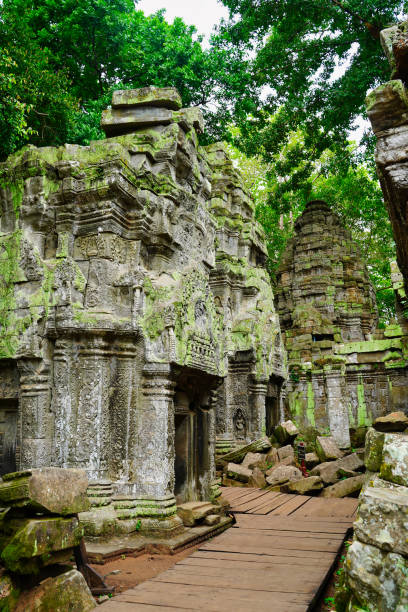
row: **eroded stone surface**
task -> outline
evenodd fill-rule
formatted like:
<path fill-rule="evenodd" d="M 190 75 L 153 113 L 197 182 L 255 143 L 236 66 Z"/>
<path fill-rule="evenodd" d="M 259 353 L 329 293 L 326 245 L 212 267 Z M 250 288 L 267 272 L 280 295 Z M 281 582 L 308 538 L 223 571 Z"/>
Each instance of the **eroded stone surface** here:
<path fill-rule="evenodd" d="M 348 496 L 354 495 L 360 491 L 365 481 L 365 474 L 361 474 L 351 477 L 347 477 L 347 478 L 327 487 L 322 491 L 321 496 L 329 498 L 342 498 Z"/>
<path fill-rule="evenodd" d="M 52 514 L 69 515 L 87 511 L 89 507 L 89 502 L 87 495 L 88 480 L 85 471 L 76 469 L 40 468 L 27 471 L 4 475 L 2 479 L 6 482 L 0 483 L 0 501 L 6 506 L 10 506 L 14 508 L 21 508 L 29 512 L 43 512 Z"/>
<path fill-rule="evenodd" d="M 400 487 L 392 489 L 368 487 L 362 492 L 358 511 L 358 517 L 354 525 L 356 536 L 361 541 L 376 546 L 385 551 L 391 551 L 408 556 L 407 525 L 408 523 L 408 487 Z"/>
<path fill-rule="evenodd" d="M 112 529 L 120 533 L 139 528 L 150 532 L 161 527 L 166 534 L 181 527 L 175 506 L 190 498 L 213 500 L 217 494 L 214 454 L 217 436 L 223 450 L 261 441 L 229 461 L 240 462 L 246 453 L 271 448 L 270 440 L 263 438 L 266 427 L 272 428 L 280 409 L 280 392 L 286 373 L 283 344 L 266 262 L 267 254 L 264 233 L 255 219 L 254 204 L 223 143 L 200 147 L 197 138 L 204 125 L 200 109 L 180 109 L 179 94 L 171 88 L 114 93 L 112 106 L 101 121 L 109 137 L 86 146 L 28 147 L 1 163 L 0 292 L 0 399 L 8 402 L 15 439 L 10 442 L 11 449 L 19 448 L 18 464 L 4 471 L 46 466 L 82 468 L 90 480 L 92 508 L 83 514 L 89 535 L 108 535 Z"/>
<path fill-rule="evenodd" d="M 380 469 L 380 477 L 391 482 L 402 485 L 408 486 L 408 435 L 389 434 L 385 434 L 383 447 L 381 468 Z"/>
<path fill-rule="evenodd" d="M 54 577 L 50 577 L 41 582 L 38 586 L 27 592 L 22 595 L 18 602 L 15 612 L 46 612 L 58 610 L 60 612 L 89 612 L 95 609 L 95 601 L 81 573 L 74 569 Z"/>
<path fill-rule="evenodd" d="M 266 478 L 266 482 L 270 485 L 276 485 L 299 480 L 303 478 L 301 471 L 297 468 L 293 466 L 282 466 L 278 465 L 273 469 L 269 471 L 271 472 Z"/>
<path fill-rule="evenodd" d="M 348 550 L 346 565 L 347 576 L 349 584 L 361 605 L 366 607 L 370 612 L 376 612 L 380 610 L 384 612 L 402 612 L 408 608 L 408 585 L 407 581 L 408 567 L 408 562 L 406 558 L 396 553 L 385 553 L 376 547 L 355 540 Z"/>
<path fill-rule="evenodd" d="M 374 429 L 381 432 L 403 432 L 408 426 L 408 418 L 403 412 L 400 411 L 396 412 L 390 413 L 382 417 L 378 417 L 375 421 L 373 425 Z"/>
<path fill-rule="evenodd" d="M 365 455 L 364 461 L 367 469 L 373 472 L 379 471 L 381 466 L 382 460 L 383 449 L 384 439 L 384 433 L 377 431 L 373 428 L 369 428 L 366 436 Z"/>

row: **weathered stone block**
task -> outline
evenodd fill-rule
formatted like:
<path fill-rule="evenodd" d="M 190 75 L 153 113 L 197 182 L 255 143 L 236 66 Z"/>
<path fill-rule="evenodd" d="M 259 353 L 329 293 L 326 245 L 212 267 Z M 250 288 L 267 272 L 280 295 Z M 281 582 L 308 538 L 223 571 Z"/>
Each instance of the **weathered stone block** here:
<path fill-rule="evenodd" d="M 277 466 L 272 472 L 268 477 L 267 475 L 266 482 L 270 485 L 277 485 L 285 483 L 299 480 L 303 478 L 301 471 L 297 468 L 293 466 Z"/>
<path fill-rule="evenodd" d="M 193 527 L 197 523 L 205 519 L 207 516 L 212 515 L 219 514 L 220 508 L 214 505 L 207 502 L 187 502 L 182 504 L 177 507 L 177 513 L 183 522 L 184 526 Z"/>
<path fill-rule="evenodd" d="M 224 470 L 226 477 L 232 479 L 237 480 L 243 482 L 247 482 L 252 474 L 252 470 L 249 469 L 239 464 L 228 463 Z"/>
<path fill-rule="evenodd" d="M 356 537 L 361 541 L 378 547 L 385 551 L 391 551 L 408 556 L 408 551 L 407 523 L 408 519 L 408 487 L 398 487 L 398 489 L 384 489 L 368 487 L 362 492 L 358 512 L 358 517 L 354 525 Z"/>
<path fill-rule="evenodd" d="M 248 486 L 251 487 L 262 488 L 266 486 L 266 481 L 264 473 L 257 467 L 255 467 L 248 481 Z"/>
<path fill-rule="evenodd" d="M 343 452 L 339 448 L 336 443 L 333 437 L 330 436 L 326 437 L 322 436 L 318 436 L 316 440 L 316 451 L 318 455 L 320 460 L 326 462 L 326 461 L 335 460 L 343 457 Z"/>
<path fill-rule="evenodd" d="M 298 429 L 291 420 L 283 422 L 276 427 L 274 431 L 274 436 L 276 437 L 280 444 L 284 444 L 289 441 L 294 440 L 299 433 Z"/>
<path fill-rule="evenodd" d="M 371 612 L 402 612 L 408 609 L 408 587 L 407 583 L 408 565 L 407 559 L 397 553 L 385 553 L 378 548 L 355 540 L 348 550 L 345 566 L 348 584 L 359 603 Z"/>
<path fill-rule="evenodd" d="M 408 418 L 402 411 L 397 411 L 376 419 L 373 425 L 374 429 L 381 432 L 402 432 L 406 430 L 408 426 Z"/>
<path fill-rule="evenodd" d="M 394 434 L 385 434 L 384 437 L 383 454 L 380 472 L 380 477 L 391 482 L 408 487 L 408 435 Z"/>
<path fill-rule="evenodd" d="M 81 573 L 73 569 L 55 577 L 45 578 L 40 584 L 29 591 L 23 593 L 19 599 L 16 612 L 24 612 L 28 611 L 33 612 L 89 612 L 95 609 L 95 601 Z"/>
<path fill-rule="evenodd" d="M 76 469 L 44 468 L 39 468 L 20 472 L 3 475 L 3 481 L 0 485 L 0 501 L 5 505 L 14 508 L 24 508 L 25 510 L 67 516 L 88 510 L 89 502 L 86 495 L 88 480 L 85 471 Z"/>
<path fill-rule="evenodd" d="M 23 574 L 36 573 L 42 565 L 47 564 L 48 560 L 52 553 L 72 548 L 80 544 L 83 534 L 83 529 L 76 517 L 66 518 L 54 518 L 48 517 L 33 519 L 16 519 L 8 521 L 4 525 L 0 536 L 1 558 L 5 566 L 11 571 Z"/>
<path fill-rule="evenodd" d="M 319 491 L 323 488 L 323 483 L 321 479 L 317 476 L 312 476 L 307 478 L 303 478 L 294 482 L 290 482 L 282 486 L 280 489 L 288 493 L 292 493 L 296 494 L 307 495 Z"/>
<path fill-rule="evenodd" d="M 309 453 L 306 453 L 305 458 L 306 468 L 311 469 L 318 465 L 320 462 L 319 458 L 317 454 L 313 452 Z"/>
<path fill-rule="evenodd" d="M 282 461 L 288 457 L 294 458 L 294 450 L 292 446 L 291 445 L 287 445 L 283 447 L 278 449 L 278 455 L 279 461 Z"/>
<path fill-rule="evenodd" d="M 112 108 L 131 107 L 143 106 L 160 107 L 166 108 L 172 110 L 179 110 L 182 105 L 182 101 L 180 95 L 176 89 L 172 87 L 163 88 L 159 88 L 152 86 L 139 89 L 119 90 L 114 91 L 112 95 Z"/>
<path fill-rule="evenodd" d="M 169 125 L 173 120 L 173 112 L 165 108 L 143 107 L 137 107 L 133 108 L 114 108 L 103 111 L 101 121 L 101 127 L 108 137 L 124 134 L 144 128 L 160 125 Z"/>
<path fill-rule="evenodd" d="M 245 457 L 241 465 L 249 469 L 252 469 L 259 466 L 264 464 L 265 460 L 265 455 L 264 455 L 260 453 L 255 453 L 249 452 Z"/>
<path fill-rule="evenodd" d="M 383 433 L 372 428 L 369 428 L 366 438 L 365 452 L 365 456 L 364 460 L 366 468 L 371 471 L 376 472 L 380 470 L 382 459 L 384 439 L 384 433 Z"/>
<path fill-rule="evenodd" d="M 365 481 L 365 474 L 361 474 L 356 476 L 342 480 L 324 489 L 321 494 L 321 497 L 336 498 L 341 498 L 352 495 L 358 493 L 361 489 Z"/>
<path fill-rule="evenodd" d="M 408 120 L 408 97 L 404 85 L 401 80 L 392 80 L 369 93 L 366 100 L 368 116 L 371 122 L 374 133 L 376 133 L 402 125 Z"/>

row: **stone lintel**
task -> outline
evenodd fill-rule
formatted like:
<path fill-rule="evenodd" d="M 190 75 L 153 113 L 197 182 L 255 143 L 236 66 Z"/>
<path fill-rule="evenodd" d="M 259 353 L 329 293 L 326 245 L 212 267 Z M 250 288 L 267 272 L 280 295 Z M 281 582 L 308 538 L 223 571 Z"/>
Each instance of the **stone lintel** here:
<path fill-rule="evenodd" d="M 113 92 L 112 99 L 112 108 L 135 107 L 145 106 L 170 109 L 168 110 L 177 110 L 181 109 L 182 105 L 181 97 L 176 88 L 171 87 L 163 88 L 159 88 L 152 86 L 139 89 L 119 90 Z"/>

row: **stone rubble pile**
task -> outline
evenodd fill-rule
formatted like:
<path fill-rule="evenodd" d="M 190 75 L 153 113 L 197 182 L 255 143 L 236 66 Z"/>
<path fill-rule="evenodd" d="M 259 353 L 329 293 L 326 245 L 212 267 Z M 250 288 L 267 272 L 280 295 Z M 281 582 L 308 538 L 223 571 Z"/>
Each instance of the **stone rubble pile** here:
<path fill-rule="evenodd" d="M 89 503 L 86 494 L 88 482 L 84 471 L 75 469 L 39 468 L 5 475 L 0 486 L 0 503 L 3 507 L 0 520 L 0 610 L 20 612 L 47 612 L 51 611 L 68 612 L 86 612 L 95 608 L 95 602 L 83 576 L 71 563 L 75 548 L 80 545 L 83 535 L 83 529 L 76 514 L 89 508 Z"/>
<path fill-rule="evenodd" d="M 402 413 L 394 413 L 377 420 L 367 433 L 366 442 L 365 462 L 368 477 L 361 493 L 354 529 L 353 543 L 349 547 L 345 563 L 345 571 L 336 590 L 336 612 L 348 612 L 353 610 L 362 609 L 372 612 L 406 612 L 408 607 L 408 442 L 407 417 Z"/>
<path fill-rule="evenodd" d="M 383 435 L 378 431 L 405 429 L 408 425 L 408 419 L 401 411 L 378 418 L 375 422 L 376 429 L 368 428 L 368 451 L 364 446 L 365 432 L 351 432 L 351 436 L 357 447 L 342 451 L 331 436 L 323 436 L 311 428 L 302 436 L 293 421 L 286 421 L 275 427 L 273 434 L 270 438 L 265 437 L 253 443 L 217 457 L 217 465 L 224 486 L 233 486 L 267 488 L 271 490 L 304 495 L 317 495 L 328 498 L 357 497 L 367 478 L 364 456 L 371 453 L 371 439 L 373 435 Z M 299 445 L 303 445 L 304 451 L 303 470 L 298 451 Z M 374 470 L 369 461 L 367 469 Z"/>

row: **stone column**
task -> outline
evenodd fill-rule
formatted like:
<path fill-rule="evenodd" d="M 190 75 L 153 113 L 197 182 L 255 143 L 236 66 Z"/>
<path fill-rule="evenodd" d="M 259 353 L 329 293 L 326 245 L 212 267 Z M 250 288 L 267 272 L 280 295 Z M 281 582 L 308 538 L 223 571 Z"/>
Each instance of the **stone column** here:
<path fill-rule="evenodd" d="M 53 464 L 52 447 L 54 420 L 50 404 L 51 395 L 50 376 L 49 367 L 40 361 L 30 360 L 20 360 L 17 365 L 20 372 L 20 407 L 21 449 L 19 469 L 26 469 L 30 467 L 45 467 Z"/>
<path fill-rule="evenodd" d="M 345 376 L 343 371 L 325 372 L 325 380 L 327 403 L 326 407 L 329 427 L 332 435 L 341 449 L 350 447 L 349 422 L 349 417 L 347 403 L 347 397 L 345 381 Z"/>
<path fill-rule="evenodd" d="M 249 390 L 251 394 L 250 417 L 249 431 L 250 435 L 253 440 L 259 438 L 264 435 L 266 430 L 265 413 L 265 405 L 267 390 L 267 385 L 265 381 L 257 381 L 252 383 Z"/>
<path fill-rule="evenodd" d="M 108 424 L 109 363 L 104 352 L 103 339 L 97 336 L 73 340 L 57 340 L 54 355 L 54 380 L 55 390 L 54 399 L 55 421 L 55 452 L 57 463 L 60 467 L 75 467 L 85 469 L 91 481 L 107 478 Z"/>
<path fill-rule="evenodd" d="M 126 485 L 114 484 L 114 489 L 120 487 L 117 493 L 127 496 L 132 511 L 124 514 L 125 518 L 141 519 L 141 531 L 149 533 L 174 534 L 182 529 L 182 522 L 176 514 L 176 501 L 174 495 L 174 406 L 173 402 L 175 383 L 172 379 L 171 368 L 167 363 L 150 363 L 144 366 L 141 396 L 141 403 L 136 424 L 137 438 L 132 462 L 133 482 Z"/>

